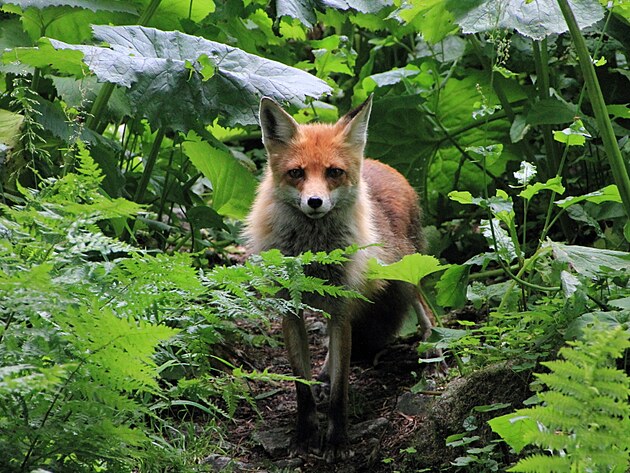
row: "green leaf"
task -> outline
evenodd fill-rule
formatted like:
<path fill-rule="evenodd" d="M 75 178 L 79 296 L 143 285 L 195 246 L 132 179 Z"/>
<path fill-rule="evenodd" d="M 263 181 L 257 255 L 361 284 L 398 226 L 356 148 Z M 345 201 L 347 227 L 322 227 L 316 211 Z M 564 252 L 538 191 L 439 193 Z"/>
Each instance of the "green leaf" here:
<path fill-rule="evenodd" d="M 623 270 L 627 271 L 630 267 L 630 253 L 619 251 L 586 247 L 574 245 L 567 245 L 551 241 L 549 244 L 552 249 L 554 257 L 559 261 L 567 263 L 570 267 L 578 273 L 589 278 L 596 279 L 601 273 L 601 268 L 603 267 L 621 271 Z"/>
<path fill-rule="evenodd" d="M 0 3 L 6 4 L 17 5 L 23 9 L 30 8 L 42 9 L 50 7 L 65 6 L 76 8 L 88 9 L 94 11 L 112 11 L 136 14 L 138 9 L 129 4 L 131 2 L 125 2 L 114 0 L 4 0 Z"/>
<path fill-rule="evenodd" d="M 564 335 L 565 339 L 570 340 L 580 339 L 581 338 L 585 328 L 596 324 L 610 329 L 614 329 L 618 327 L 623 327 L 630 332 L 630 298 L 618 299 L 620 305 L 628 307 L 623 307 L 618 311 L 596 311 L 583 314 L 569 324 Z M 615 301 L 611 301 L 610 305 L 615 306 Z"/>
<path fill-rule="evenodd" d="M 214 228 L 218 229 L 220 228 L 227 229 L 222 217 L 217 211 L 210 207 L 202 205 L 198 205 L 188 210 L 186 215 L 193 227 L 197 229 L 202 228 Z"/>
<path fill-rule="evenodd" d="M 579 196 L 572 196 L 555 202 L 560 208 L 566 208 L 578 203 L 585 201 L 597 204 L 605 202 L 613 202 L 622 203 L 618 188 L 614 183 L 600 190 Z"/>
<path fill-rule="evenodd" d="M 515 115 L 515 117 L 510 129 L 510 138 L 512 143 L 517 143 L 521 141 L 525 137 L 529 131 L 531 127 L 526 121 L 526 118 L 521 114 Z"/>
<path fill-rule="evenodd" d="M 560 131 L 554 131 L 553 134 L 555 140 L 559 142 L 564 143 L 568 146 L 582 146 L 585 144 L 586 138 L 591 138 L 591 136 L 586 129 L 585 129 L 581 120 L 575 120 L 571 126 Z"/>
<path fill-rule="evenodd" d="M 253 201 L 257 184 L 256 180 L 247 169 L 243 166 L 227 151 L 212 147 L 209 143 L 202 141 L 194 132 L 190 132 L 183 144 L 184 151 L 198 170 L 204 174 L 211 182 L 213 186 L 213 207 L 219 214 L 240 219 L 245 217 Z"/>
<path fill-rule="evenodd" d="M 513 174 L 517 181 L 521 185 L 526 185 L 536 176 L 537 172 L 536 166 L 526 161 L 522 161 L 519 170 L 513 173 Z"/>
<path fill-rule="evenodd" d="M 430 74 L 421 67 L 422 73 L 412 77 L 407 77 L 400 83 L 377 88 L 373 106 L 371 123 L 379 126 L 371 126 L 366 153 L 402 171 L 414 186 L 431 189 L 424 204 L 429 214 L 435 212 L 438 199 L 455 189 L 468 191 L 475 195 L 481 195 L 484 191 L 483 181 L 491 182 L 504 171 L 508 162 L 514 158 L 514 147 L 508 146 L 510 123 L 505 119 L 494 119 L 488 122 L 473 120 L 472 113 L 474 103 L 479 100 L 478 85 L 492 106 L 498 101 L 486 76 L 473 71 L 468 70 L 464 79 L 449 78 L 439 94 L 426 101 L 424 91 L 435 86 Z M 501 158 L 492 163 L 486 162 L 487 178 L 483 177 L 483 168 L 477 158 L 468 154 L 462 156 L 462 150 L 476 146 L 487 146 L 488 143 L 503 143 L 504 147 Z M 504 89 L 510 101 L 519 100 L 524 97 L 521 90 L 508 84 Z M 435 125 L 426 117 L 434 114 Z M 407 91 L 410 86 L 413 94 Z M 389 94 L 383 98 L 380 94 Z"/>
<path fill-rule="evenodd" d="M 538 0 L 529 2 L 521 0 L 508 0 L 498 3 L 493 0 L 487 0 L 468 2 L 460 2 L 456 0 L 447 0 L 446 4 L 464 33 L 468 34 L 500 29 L 515 30 L 524 35 L 539 41 L 552 34 L 560 34 L 567 31 L 568 27 L 555 0 Z M 582 29 L 592 25 L 603 18 L 604 11 L 597 0 L 575 0 L 569 2 L 579 24 Z"/>
<path fill-rule="evenodd" d="M 83 57 L 81 53 L 77 51 L 55 49 L 51 44 L 50 40 L 46 38 L 42 38 L 38 43 L 38 47 L 34 48 L 19 47 L 5 52 L 2 56 L 2 62 L 7 63 L 18 62 L 42 69 L 50 67 L 58 71 L 76 76 L 80 79 L 88 74 L 88 68 L 83 62 Z"/>
<path fill-rule="evenodd" d="M 576 106 L 567 103 L 556 98 L 550 98 L 535 102 L 527 113 L 526 120 L 527 124 L 534 126 L 539 125 L 551 125 L 567 123 L 572 123 L 575 118 L 576 112 Z"/>
<path fill-rule="evenodd" d="M 50 39 L 55 49 L 81 51 L 84 55 L 83 61 L 100 80 L 128 88 L 127 95 L 134 110 L 142 114 L 156 127 L 170 127 L 181 130 L 211 122 L 219 115 L 226 125 L 256 124 L 260 96 L 266 95 L 281 101 L 287 101 L 303 106 L 307 96 L 318 97 L 332 90 L 326 83 L 300 70 L 247 53 L 237 48 L 175 31 L 169 32 L 137 26 L 110 27 L 94 25 L 93 29 L 96 39 L 107 43 L 109 47 L 73 45 Z M 205 81 L 201 69 L 208 69 L 198 63 L 204 54 L 215 67 L 214 75 Z M 186 67 L 186 61 L 201 68 L 193 72 Z"/>
<path fill-rule="evenodd" d="M 374 258 L 368 261 L 368 270 L 367 275 L 368 279 L 380 279 L 405 281 L 415 285 L 419 283 L 421 279 L 428 275 L 443 270 L 451 265 L 441 265 L 439 261 L 434 257 L 429 255 L 416 254 L 406 255 L 399 261 L 395 263 L 387 265 L 382 264 Z"/>
<path fill-rule="evenodd" d="M 0 109 L 0 144 L 4 145 L 10 149 L 15 147 L 19 141 L 19 133 L 24 117 L 23 115 L 8 111 L 9 110 Z"/>
<path fill-rule="evenodd" d="M 504 228 L 500 226 L 499 219 L 494 218 L 490 221 L 482 219 L 480 228 L 489 245 L 503 261 L 510 263 L 519 256 L 517 253 L 517 247 L 514 240 Z"/>
<path fill-rule="evenodd" d="M 532 434 L 538 430 L 538 426 L 535 420 L 527 416 L 519 415 L 512 411 L 511 413 L 488 420 L 491 430 L 496 433 L 511 447 L 518 453 L 528 444 Z"/>
<path fill-rule="evenodd" d="M 347 37 L 335 35 L 331 35 L 322 40 L 310 41 L 313 48 L 312 53 L 315 59 L 314 62 L 318 77 L 327 77 L 332 73 L 338 73 L 352 75 L 354 68 L 357 53 L 353 51 Z"/>
<path fill-rule="evenodd" d="M 479 205 L 483 199 L 478 197 L 473 197 L 471 193 L 467 191 L 452 191 L 448 193 L 448 197 L 452 200 L 459 203 L 464 204 Z"/>
<path fill-rule="evenodd" d="M 450 10 L 449 3 L 443 0 L 411 0 L 402 3 L 401 7 L 391 14 L 391 16 L 414 28 L 415 32 L 421 32 L 425 40 L 430 43 L 434 44 L 440 41 L 457 30 L 453 15 Z"/>
<path fill-rule="evenodd" d="M 378 1 L 368 0 L 275 0 L 277 17 L 288 16 L 298 19 L 307 26 L 312 26 L 316 20 L 316 11 L 328 8 L 333 8 L 344 11 L 352 9 L 362 13 L 377 13 L 386 7 L 392 4 L 391 0 Z"/>
<path fill-rule="evenodd" d="M 453 343 L 468 335 L 467 330 L 444 328 L 446 327 L 433 327 L 431 334 L 427 342 L 432 343 L 436 343 L 438 348 L 447 348 Z"/>
<path fill-rule="evenodd" d="M 630 119 L 630 107 L 627 105 L 615 104 L 607 105 L 607 110 L 610 115 L 616 118 Z"/>
<path fill-rule="evenodd" d="M 443 307 L 453 307 L 455 308 L 464 306 L 467 300 L 467 294 L 468 278 L 470 270 L 470 265 L 451 265 L 442 275 L 436 286 L 437 295 L 436 300 L 439 305 Z"/>
<path fill-rule="evenodd" d="M 543 190 L 549 190 L 557 193 L 558 194 L 562 194 L 566 191 L 562 183 L 562 179 L 559 175 L 548 180 L 544 183 L 538 182 L 528 185 L 524 190 L 519 193 L 519 196 L 529 201 L 534 196 Z"/>

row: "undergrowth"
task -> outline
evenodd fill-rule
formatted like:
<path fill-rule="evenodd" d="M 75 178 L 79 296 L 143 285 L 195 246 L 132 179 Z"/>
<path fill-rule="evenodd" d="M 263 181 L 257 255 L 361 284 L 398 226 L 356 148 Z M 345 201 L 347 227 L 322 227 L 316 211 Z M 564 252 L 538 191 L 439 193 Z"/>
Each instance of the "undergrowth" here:
<path fill-rule="evenodd" d="M 232 418 L 240 402 L 254 404 L 248 392 L 247 380 L 273 382 L 292 378 L 267 372 L 248 372 L 212 355 L 215 349 L 242 336 L 234 320 L 248 318 L 266 326 L 270 312 L 289 316 L 302 308 L 301 293 L 314 291 L 335 296 L 353 294 L 304 275 L 302 266 L 312 261 L 334 264 L 345 260 L 344 251 L 287 258 L 273 251 L 243 265 L 215 268 L 205 274 L 193 266 L 194 255 L 179 253 L 172 255 L 145 252 L 106 235 L 101 229 L 124 224 L 143 207 L 125 200 L 109 198 L 100 191 L 102 174 L 85 147 L 77 147 L 77 172 L 43 182 L 37 190 L 21 189 L 23 205 L 0 207 L 0 321 L 0 359 L 0 471 L 25 471 L 148 471 L 192 471 L 207 454 L 221 449 L 222 433 L 215 421 L 220 418 Z M 273 295 L 285 290 L 287 299 L 260 297 Z"/>

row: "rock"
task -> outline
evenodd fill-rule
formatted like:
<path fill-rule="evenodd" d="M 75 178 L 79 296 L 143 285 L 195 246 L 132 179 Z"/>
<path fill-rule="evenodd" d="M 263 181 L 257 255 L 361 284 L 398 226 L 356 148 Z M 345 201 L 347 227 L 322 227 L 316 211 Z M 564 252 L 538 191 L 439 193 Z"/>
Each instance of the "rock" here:
<path fill-rule="evenodd" d="M 448 384 L 443 395 L 431 400 L 423 410 L 426 416 L 421 426 L 415 433 L 411 445 L 417 450 L 420 463 L 414 464 L 414 467 L 425 468 L 431 471 L 440 471 L 442 466 L 449 466 L 451 461 L 462 454 L 463 450 L 446 446 L 444 439 L 453 434 L 464 432 L 464 420 L 472 414 L 476 416 L 478 428 L 473 434 L 480 436 L 483 442 L 494 436 L 486 421 L 494 417 L 510 412 L 516 408 L 522 407 L 522 401 L 530 396 L 529 385 L 530 374 L 526 372 L 514 372 L 508 364 L 490 366 L 473 373 L 469 377 L 457 378 Z M 484 413 L 472 412 L 475 406 L 495 404 L 496 403 L 509 403 L 511 407 Z"/>
<path fill-rule="evenodd" d="M 267 473 L 266 470 L 261 470 L 254 466 L 233 459 L 229 457 L 216 454 L 211 454 L 203 460 L 204 464 L 210 465 L 212 471 L 219 472 L 226 470 L 226 471 L 239 473 L 243 472 L 251 472 L 255 471 L 259 473 Z"/>
<path fill-rule="evenodd" d="M 291 429 L 287 427 L 280 427 L 278 428 L 271 429 L 264 431 L 254 431 L 252 435 L 253 440 L 261 445 L 268 455 L 275 458 L 288 455 L 291 438 Z"/>
<path fill-rule="evenodd" d="M 299 471 L 303 471 L 299 467 L 304 464 L 304 460 L 298 457 L 292 457 L 294 458 L 289 458 L 278 460 L 274 462 L 274 466 L 282 470 L 292 471 L 294 472 Z"/>
<path fill-rule="evenodd" d="M 354 443 L 366 438 L 378 436 L 384 430 L 390 426 L 390 421 L 385 418 L 381 417 L 375 419 L 369 420 L 350 426 L 348 433 L 349 438 L 351 443 Z"/>
<path fill-rule="evenodd" d="M 415 394 L 411 392 L 405 392 L 397 399 L 396 409 L 403 414 L 410 416 L 415 416 L 424 414 L 427 412 L 428 408 L 432 401 L 432 397 L 421 394 Z"/>

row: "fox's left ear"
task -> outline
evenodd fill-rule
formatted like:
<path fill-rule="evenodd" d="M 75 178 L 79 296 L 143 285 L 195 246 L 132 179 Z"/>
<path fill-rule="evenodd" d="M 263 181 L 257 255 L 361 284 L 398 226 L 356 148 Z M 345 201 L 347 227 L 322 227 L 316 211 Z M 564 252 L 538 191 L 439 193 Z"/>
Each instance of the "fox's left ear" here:
<path fill-rule="evenodd" d="M 372 101 L 373 95 L 370 95 L 366 101 L 355 109 L 350 111 L 339 120 L 338 124 L 344 126 L 344 133 L 346 137 L 346 141 L 353 146 L 360 147 L 362 150 L 365 146 L 367 141 L 367 131 L 372 105 Z"/>

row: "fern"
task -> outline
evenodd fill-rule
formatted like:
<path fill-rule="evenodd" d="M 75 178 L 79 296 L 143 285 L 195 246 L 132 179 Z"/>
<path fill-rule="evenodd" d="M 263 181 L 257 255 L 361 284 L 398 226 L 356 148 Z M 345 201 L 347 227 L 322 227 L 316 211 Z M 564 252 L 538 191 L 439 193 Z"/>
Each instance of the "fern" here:
<path fill-rule="evenodd" d="M 630 346 L 630 334 L 620 327 L 609 330 L 591 327 L 584 330 L 583 340 L 570 343 L 571 347 L 564 347 L 559 351 L 563 359 L 543 363 L 551 372 L 536 375 L 549 389 L 537 394 L 542 404 L 531 408 L 519 410 L 503 418 L 509 418 L 506 423 L 499 417 L 490 422 L 494 430 L 519 451 L 521 444 L 531 444 L 543 449 L 552 455 L 535 454 L 520 461 L 508 471 L 525 472 L 626 472 L 630 458 L 630 406 L 627 399 L 630 394 L 630 378 L 623 372 L 614 367 L 614 363 Z"/>

